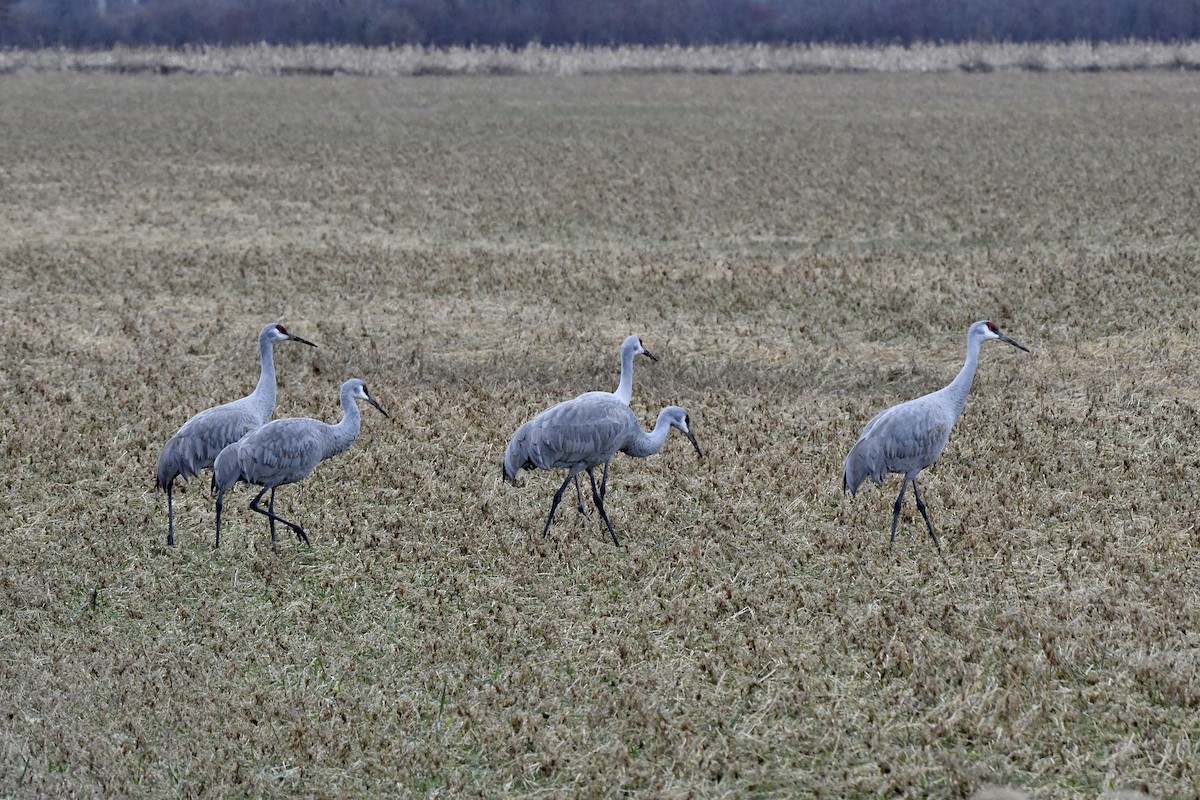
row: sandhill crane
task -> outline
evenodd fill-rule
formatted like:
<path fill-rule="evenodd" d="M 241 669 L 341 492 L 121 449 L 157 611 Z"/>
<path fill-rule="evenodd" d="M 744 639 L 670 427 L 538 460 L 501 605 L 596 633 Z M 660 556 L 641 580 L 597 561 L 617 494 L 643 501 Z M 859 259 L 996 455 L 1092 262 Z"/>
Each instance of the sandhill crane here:
<path fill-rule="evenodd" d="M 174 546 L 172 488 L 175 477 L 180 477 L 186 481 L 204 469 L 211 468 L 216 457 L 223 448 L 269 421 L 274 410 L 276 399 L 276 375 L 273 360 L 273 343 L 291 340 L 314 347 L 314 343 L 289 332 L 281 324 L 271 323 L 262 328 L 258 338 L 261 363 L 260 376 L 255 390 L 246 397 L 204 410 L 191 417 L 164 446 L 157 462 L 156 483 L 167 495 L 169 523 L 167 545 Z"/>
<path fill-rule="evenodd" d="M 658 358 L 646 350 L 640 337 L 636 335 L 630 335 L 624 341 L 620 349 L 621 366 L 619 386 L 611 395 L 628 407 L 632 397 L 634 360 L 637 355 L 643 355 L 655 362 Z M 606 496 L 606 492 L 609 464 L 605 461 L 599 492 L 602 499 Z M 586 515 L 583 505 L 578 474 L 574 480 L 577 496 L 577 507 L 580 514 Z M 587 392 L 579 397 L 597 395 L 603 396 L 611 393 L 599 392 Z"/>
<path fill-rule="evenodd" d="M 608 462 L 619 451 L 635 457 L 647 457 L 659 451 L 672 427 L 680 429 L 691 442 L 701 459 L 702 452 L 691 430 L 686 410 L 677 406 L 666 407 L 660 412 L 653 432 L 646 433 L 629 407 L 612 394 L 595 391 L 556 405 L 542 412 L 518 428 L 506 450 L 503 467 L 503 478 L 515 485 L 520 469 L 568 469 L 567 476 L 555 494 L 543 531 L 545 536 L 565 489 L 580 472 L 586 471 L 591 481 L 593 500 L 615 544 L 619 547 L 619 541 L 605 511 L 603 498 L 597 487 L 593 467 Z"/>
<path fill-rule="evenodd" d="M 981 344 L 988 340 L 1000 340 L 1026 352 L 1027 348 L 1002 333 L 992 321 L 973 322 L 968 331 L 966 361 L 954 380 L 942 389 L 887 409 L 873 418 L 866 426 L 845 460 L 843 474 L 843 488 L 854 496 L 864 480 L 869 477 L 878 486 L 889 473 L 899 473 L 905 477 L 894 505 L 890 546 L 894 543 L 902 501 L 908 484 L 912 483 L 917 506 L 940 553 L 941 547 L 916 484 L 917 475 L 936 461 L 946 445 L 952 428 L 962 412 L 975 374 Z"/>
<path fill-rule="evenodd" d="M 339 423 L 331 425 L 312 418 L 291 418 L 274 420 L 224 448 L 217 457 L 214 466 L 214 483 L 217 489 L 216 510 L 216 547 L 219 547 L 221 517 L 224 495 L 238 480 L 264 487 L 249 505 L 250 509 L 268 517 L 273 548 L 276 541 L 276 521 L 281 522 L 291 528 L 303 543 L 308 544 L 308 538 L 301 526 L 276 515 L 274 511 L 275 491 L 279 486 L 297 482 L 308 476 L 319 463 L 348 449 L 360 432 L 361 416 L 355 400 L 364 399 L 387 417 L 386 411 L 370 396 L 362 379 L 349 379 L 341 386 L 339 395 L 344 417 Z M 271 494 L 268 509 L 264 510 L 257 504 L 268 490 Z"/>

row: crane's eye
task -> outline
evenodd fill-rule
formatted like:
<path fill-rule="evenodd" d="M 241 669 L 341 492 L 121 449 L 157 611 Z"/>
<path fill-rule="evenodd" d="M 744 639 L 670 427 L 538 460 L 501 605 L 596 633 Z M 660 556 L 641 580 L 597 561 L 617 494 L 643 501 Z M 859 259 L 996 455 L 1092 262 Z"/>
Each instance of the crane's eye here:
<path fill-rule="evenodd" d="M 986 324 L 989 330 L 994 333 L 999 333 L 997 326 L 993 322 L 989 321 Z"/>
<path fill-rule="evenodd" d="M 279 333 L 285 335 L 289 335 L 287 330 L 280 324 L 276 324 L 276 328 Z"/>

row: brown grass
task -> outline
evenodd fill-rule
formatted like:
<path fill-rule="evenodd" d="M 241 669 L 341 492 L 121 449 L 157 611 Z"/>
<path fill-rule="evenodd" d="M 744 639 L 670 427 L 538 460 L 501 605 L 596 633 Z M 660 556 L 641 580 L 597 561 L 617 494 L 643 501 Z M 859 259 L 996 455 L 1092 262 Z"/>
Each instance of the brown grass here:
<path fill-rule="evenodd" d="M 4 550 L 0 572 L 0 794 L 7 796 L 491 796 L 1028 797 L 1196 796 L 1200 771 L 1200 562 L 1196 555 L 1198 411 L 1196 81 L 1174 73 L 428 78 L 422 80 L 36 75 L 0 80 L 0 276 Z M 211 502 L 201 481 L 179 496 L 179 548 L 165 548 L 165 505 L 151 478 L 159 447 L 192 412 L 253 386 L 255 332 L 277 318 L 321 348 L 279 347 L 280 414 L 335 418 L 338 383 L 360 375 L 396 420 L 368 412 L 359 442 L 300 486 L 279 490 L 280 510 L 307 525 L 313 548 L 285 540 L 274 554 L 245 489 L 233 497 L 224 547 L 213 553 Z M 708 457 L 700 465 L 679 436 L 653 459 L 615 461 L 608 508 L 626 546 L 614 549 L 599 522 L 562 509 L 547 539 L 539 531 L 557 478 L 529 474 L 517 490 L 499 481 L 506 437 L 537 409 L 581 391 L 616 385 L 616 346 L 632 331 L 662 360 L 640 365 L 633 407 L 646 422 L 666 403 L 686 405 Z M 947 551 L 940 561 L 909 504 L 894 552 L 886 546 L 895 479 L 852 500 L 840 494 L 840 460 L 875 410 L 943 384 L 958 369 L 967 324 L 988 316 L 1034 352 L 989 345 L 963 418 L 924 490 Z"/>

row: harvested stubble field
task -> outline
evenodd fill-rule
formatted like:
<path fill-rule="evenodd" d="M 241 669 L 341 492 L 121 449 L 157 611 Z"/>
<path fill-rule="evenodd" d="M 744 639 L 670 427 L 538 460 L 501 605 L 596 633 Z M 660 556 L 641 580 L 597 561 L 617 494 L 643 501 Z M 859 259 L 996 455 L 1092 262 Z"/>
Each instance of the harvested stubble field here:
<path fill-rule="evenodd" d="M 1044 798 L 1092 798 L 1129 789 L 1172 799 L 1200 794 L 1200 669 L 1197 249 L 1200 82 L 1182 73 L 365 78 L 28 75 L 0 80 L 0 233 L 4 548 L 0 549 L 0 794 L 7 796 L 318 796 L 965 797 L 993 785 Z M 367 409 L 357 445 L 277 497 L 281 513 L 306 524 L 312 549 L 283 536 L 275 553 L 245 487 L 235 492 L 218 552 L 206 479 L 177 494 L 178 548 L 167 549 L 165 499 L 152 485 L 158 448 L 192 412 L 250 391 L 256 375 L 255 333 L 275 319 L 321 347 L 279 346 L 279 415 L 337 419 L 337 385 L 359 375 L 395 421 Z M 546 539 L 540 526 L 560 476 L 527 473 L 518 489 L 500 482 L 506 438 L 537 410 L 582 391 L 616 386 L 618 343 L 634 331 L 661 360 L 639 363 L 633 406 L 646 425 L 666 403 L 689 408 L 705 461 L 677 434 L 655 458 L 615 460 L 607 505 L 624 547 L 565 503 Z M 922 486 L 947 552 L 939 559 L 909 498 L 894 551 L 886 540 L 898 480 L 843 497 L 840 462 L 871 414 L 948 382 L 961 364 L 968 323 L 988 317 L 1033 351 L 988 344 L 963 419 Z"/>

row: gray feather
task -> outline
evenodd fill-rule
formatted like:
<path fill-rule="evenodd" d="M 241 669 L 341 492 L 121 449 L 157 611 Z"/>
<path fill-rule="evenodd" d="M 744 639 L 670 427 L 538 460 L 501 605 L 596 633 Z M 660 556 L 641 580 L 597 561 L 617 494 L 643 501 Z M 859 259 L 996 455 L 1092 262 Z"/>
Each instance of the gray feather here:
<path fill-rule="evenodd" d="M 236 451 L 239 473 L 246 481 L 271 488 L 305 479 L 322 460 L 344 450 L 349 443 L 341 445 L 336 436 L 336 427 L 314 419 L 302 418 L 292 418 L 274 421 L 256 431 L 238 444 Z"/>
<path fill-rule="evenodd" d="M 844 468 L 844 485 L 853 495 L 867 477 L 879 485 L 889 473 L 914 474 L 934 463 L 945 447 L 956 418 L 952 409 L 938 399 L 939 391 L 889 408 L 871 420 L 847 457 Z"/>
<path fill-rule="evenodd" d="M 239 440 L 249 432 L 262 426 L 269 419 L 270 408 L 266 412 L 243 399 L 205 410 L 191 418 L 164 446 L 157 463 L 157 486 L 163 490 L 177 476 L 186 480 L 196 476 L 204 469 L 211 468 L 218 454 L 228 445 Z"/>

